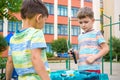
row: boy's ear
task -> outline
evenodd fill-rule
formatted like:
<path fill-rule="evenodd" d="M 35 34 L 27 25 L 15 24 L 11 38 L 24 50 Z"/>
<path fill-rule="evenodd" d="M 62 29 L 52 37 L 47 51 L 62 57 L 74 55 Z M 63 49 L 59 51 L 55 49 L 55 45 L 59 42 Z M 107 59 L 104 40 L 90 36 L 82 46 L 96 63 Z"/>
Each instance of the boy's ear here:
<path fill-rule="evenodd" d="M 95 21 L 94 17 L 93 19 L 93 23 Z"/>
<path fill-rule="evenodd" d="M 93 18 L 91 19 L 94 24 L 95 19 Z"/>
<path fill-rule="evenodd" d="M 36 20 L 39 24 L 42 17 L 42 14 L 39 14 L 36 16 Z"/>

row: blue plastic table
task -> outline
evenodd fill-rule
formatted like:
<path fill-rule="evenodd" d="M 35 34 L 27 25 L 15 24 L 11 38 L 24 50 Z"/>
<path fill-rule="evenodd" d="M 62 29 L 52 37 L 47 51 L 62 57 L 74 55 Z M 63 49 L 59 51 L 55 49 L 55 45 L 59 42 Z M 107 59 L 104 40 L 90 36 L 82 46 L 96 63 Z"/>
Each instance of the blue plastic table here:
<path fill-rule="evenodd" d="M 109 80 L 108 75 L 106 74 L 100 74 L 93 72 L 88 72 L 80 71 L 82 72 L 75 70 L 58 70 L 60 71 L 52 72 L 51 71 L 51 76 L 50 74 L 51 80 Z"/>

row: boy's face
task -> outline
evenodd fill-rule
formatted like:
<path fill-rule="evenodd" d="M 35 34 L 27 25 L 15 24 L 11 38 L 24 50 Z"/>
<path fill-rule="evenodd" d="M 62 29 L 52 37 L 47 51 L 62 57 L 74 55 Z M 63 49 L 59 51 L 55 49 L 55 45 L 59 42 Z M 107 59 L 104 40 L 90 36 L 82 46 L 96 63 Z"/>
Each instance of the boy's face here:
<path fill-rule="evenodd" d="M 92 19 L 88 17 L 86 17 L 78 20 L 81 28 L 86 32 L 87 32 L 93 28 L 94 19 L 92 17 Z"/>

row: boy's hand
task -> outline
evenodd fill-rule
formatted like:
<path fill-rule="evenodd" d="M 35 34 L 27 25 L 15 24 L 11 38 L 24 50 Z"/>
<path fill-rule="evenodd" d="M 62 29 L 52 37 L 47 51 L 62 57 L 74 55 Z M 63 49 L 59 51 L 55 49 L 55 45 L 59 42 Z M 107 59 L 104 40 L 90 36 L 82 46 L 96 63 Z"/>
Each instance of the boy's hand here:
<path fill-rule="evenodd" d="M 74 49 L 70 49 L 68 52 L 69 55 L 73 57 L 75 64 L 77 64 L 77 62 L 76 55 Z"/>
<path fill-rule="evenodd" d="M 68 50 L 68 54 L 72 57 L 72 51 L 73 49 L 72 48 Z"/>
<path fill-rule="evenodd" d="M 94 55 L 90 56 L 86 59 L 86 61 L 88 64 L 92 64 L 96 59 L 96 56 Z"/>

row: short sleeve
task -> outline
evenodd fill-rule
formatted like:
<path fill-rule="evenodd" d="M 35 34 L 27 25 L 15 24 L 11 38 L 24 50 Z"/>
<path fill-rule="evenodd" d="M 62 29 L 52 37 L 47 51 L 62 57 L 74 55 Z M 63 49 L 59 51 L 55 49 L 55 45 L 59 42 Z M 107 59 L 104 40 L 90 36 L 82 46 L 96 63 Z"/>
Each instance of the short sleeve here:
<path fill-rule="evenodd" d="M 100 44 L 105 42 L 105 40 L 101 32 L 99 30 L 96 35 L 97 39 L 97 42 L 100 46 Z"/>
<path fill-rule="evenodd" d="M 39 48 L 46 48 L 46 44 L 43 32 L 41 31 L 43 30 L 38 30 L 32 35 L 31 40 L 30 48 L 32 49 Z"/>

